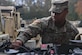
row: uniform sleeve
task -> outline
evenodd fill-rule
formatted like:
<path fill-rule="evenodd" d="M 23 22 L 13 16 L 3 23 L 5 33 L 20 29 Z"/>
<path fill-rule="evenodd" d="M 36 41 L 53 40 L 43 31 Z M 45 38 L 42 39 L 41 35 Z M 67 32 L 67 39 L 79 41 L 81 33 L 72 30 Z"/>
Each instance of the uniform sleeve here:
<path fill-rule="evenodd" d="M 36 35 L 40 33 L 46 25 L 46 22 L 40 19 L 36 20 L 31 24 L 27 26 L 26 30 L 18 35 L 17 39 L 20 40 L 24 43 L 28 40 L 32 38 L 32 37 L 36 37 Z"/>
<path fill-rule="evenodd" d="M 69 37 L 70 35 L 71 39 L 75 39 L 75 37 L 78 33 L 79 35 L 79 32 L 76 27 L 71 24 L 71 31 Z"/>

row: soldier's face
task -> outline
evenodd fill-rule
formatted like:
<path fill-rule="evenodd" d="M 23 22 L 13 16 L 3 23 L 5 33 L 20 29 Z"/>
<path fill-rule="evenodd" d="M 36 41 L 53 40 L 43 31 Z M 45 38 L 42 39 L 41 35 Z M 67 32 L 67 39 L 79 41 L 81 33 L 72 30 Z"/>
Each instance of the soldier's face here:
<path fill-rule="evenodd" d="M 51 17 L 57 20 L 57 18 L 58 20 L 61 13 L 51 12 Z"/>
<path fill-rule="evenodd" d="M 68 12 L 67 8 L 65 11 L 64 9 L 61 13 L 51 12 L 51 17 L 55 19 L 57 21 L 65 20 L 65 18 Z"/>

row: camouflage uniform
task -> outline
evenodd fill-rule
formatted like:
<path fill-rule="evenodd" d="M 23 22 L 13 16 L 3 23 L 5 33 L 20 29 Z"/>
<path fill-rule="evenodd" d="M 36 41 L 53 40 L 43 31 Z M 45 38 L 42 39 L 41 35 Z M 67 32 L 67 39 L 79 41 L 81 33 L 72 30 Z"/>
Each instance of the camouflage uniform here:
<path fill-rule="evenodd" d="M 21 34 L 16 38 L 18 39 L 22 41 L 23 41 L 23 43 L 29 39 L 36 36 L 37 34 L 41 34 L 40 35 L 42 38 L 42 43 L 53 43 L 57 44 L 55 43 L 60 44 L 64 44 L 68 43 L 68 40 L 73 39 L 74 39 L 75 36 L 79 33 L 77 29 L 70 23 L 69 22 L 67 19 L 65 25 L 61 28 L 56 27 L 54 21 L 53 17 L 52 19 L 51 16 L 50 17 L 46 17 L 41 19 L 39 19 L 33 22 L 32 24 L 28 25 L 28 26 L 26 30 L 27 31 L 23 31 L 25 32 Z"/>
<path fill-rule="evenodd" d="M 49 17 L 44 17 L 46 18 L 39 19 L 33 22 L 32 24 L 28 25 L 27 29 L 25 30 L 27 31 L 22 32 L 24 33 L 18 34 L 20 35 L 16 38 L 22 41 L 24 43 L 28 40 L 32 38 L 32 37 L 36 37 L 38 33 L 39 35 L 40 33 L 40 35 L 42 38 L 42 43 L 53 43 L 57 44 L 55 43 L 60 44 L 64 44 L 69 43 L 67 42 L 71 39 L 75 39 L 73 38 L 79 33 L 77 29 L 70 23 L 69 22 L 67 19 L 64 26 L 59 28 L 60 27 L 56 27 L 54 17 L 53 19 L 50 15 Z M 61 13 L 63 10 L 68 8 L 68 1 L 66 0 L 51 0 L 51 5 L 52 3 L 51 9 L 49 11 L 57 13 Z"/>

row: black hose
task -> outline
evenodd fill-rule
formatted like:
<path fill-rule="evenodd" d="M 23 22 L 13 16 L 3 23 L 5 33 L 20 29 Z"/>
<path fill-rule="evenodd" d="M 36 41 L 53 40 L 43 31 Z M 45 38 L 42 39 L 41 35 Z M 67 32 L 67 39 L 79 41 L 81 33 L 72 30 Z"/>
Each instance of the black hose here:
<path fill-rule="evenodd" d="M 4 50 L 7 50 L 8 52 L 9 48 L 9 47 L 11 44 L 10 40 L 5 40 L 1 42 L 0 43 L 0 52 Z"/>

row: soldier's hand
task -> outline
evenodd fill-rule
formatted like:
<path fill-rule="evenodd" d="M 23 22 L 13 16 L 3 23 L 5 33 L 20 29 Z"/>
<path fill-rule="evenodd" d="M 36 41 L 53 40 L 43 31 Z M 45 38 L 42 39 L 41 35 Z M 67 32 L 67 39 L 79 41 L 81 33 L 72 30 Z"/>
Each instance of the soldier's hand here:
<path fill-rule="evenodd" d="M 19 47 L 22 45 L 22 41 L 18 40 L 16 40 L 12 42 L 11 47 L 15 49 L 21 48 Z"/>

